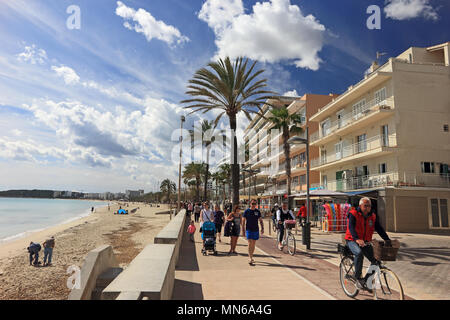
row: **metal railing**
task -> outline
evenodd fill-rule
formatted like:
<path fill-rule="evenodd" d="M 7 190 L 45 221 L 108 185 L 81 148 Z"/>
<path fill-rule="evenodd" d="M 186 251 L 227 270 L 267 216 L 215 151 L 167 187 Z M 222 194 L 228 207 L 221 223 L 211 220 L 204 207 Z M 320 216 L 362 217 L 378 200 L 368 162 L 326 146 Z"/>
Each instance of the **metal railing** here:
<path fill-rule="evenodd" d="M 334 191 L 343 191 L 374 188 L 390 186 L 399 187 L 427 187 L 450 188 L 450 174 L 430 174 L 411 172 L 391 172 L 387 173 L 350 177 L 344 179 L 329 181 L 325 184 L 321 184 L 323 188 Z"/>
<path fill-rule="evenodd" d="M 342 115 L 341 118 L 331 122 L 329 127 L 327 127 L 324 133 L 321 129 L 311 135 L 310 140 L 312 143 L 327 136 L 337 131 L 350 125 L 356 121 L 361 119 L 377 111 L 382 108 L 389 109 L 393 108 L 393 104 L 394 100 L 392 96 L 381 101 L 375 99 L 366 103 L 356 114 L 354 111 L 348 112 Z"/>
<path fill-rule="evenodd" d="M 311 160 L 311 167 L 313 168 L 330 163 L 339 161 L 346 158 L 359 154 L 377 149 L 383 147 L 393 147 L 397 146 L 396 134 L 392 134 L 390 135 L 378 135 L 350 145 L 343 147 L 341 151 L 333 153 L 333 154 Z"/>

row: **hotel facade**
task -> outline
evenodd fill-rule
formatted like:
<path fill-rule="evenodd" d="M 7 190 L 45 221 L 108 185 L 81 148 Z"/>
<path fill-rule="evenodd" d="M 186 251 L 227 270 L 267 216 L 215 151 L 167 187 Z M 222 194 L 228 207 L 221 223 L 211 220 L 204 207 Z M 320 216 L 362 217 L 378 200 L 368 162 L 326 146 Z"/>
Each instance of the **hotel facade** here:
<path fill-rule="evenodd" d="M 344 192 L 350 195 L 366 195 L 375 200 L 377 210 L 383 224 L 389 232 L 415 232 L 449 230 L 450 176 L 449 172 L 450 158 L 450 89 L 449 42 L 442 44 L 426 48 L 412 47 L 379 67 L 375 62 L 363 79 L 340 95 L 306 95 L 301 98 L 283 98 L 278 102 L 288 106 L 290 112 L 297 112 L 303 116 L 310 132 L 310 161 L 311 169 L 310 182 L 312 187 Z M 261 200 L 263 204 L 268 204 L 267 199 L 278 202 L 287 191 L 281 135 L 274 136 L 267 133 L 271 123 L 260 117 L 252 121 L 244 134 L 250 155 L 244 166 L 260 171 L 241 180 L 241 198 L 245 200 L 250 183 L 250 196 Z M 291 146 L 292 194 L 306 190 L 306 168 L 305 145 Z M 274 139 L 279 141 L 278 151 L 269 150 Z M 270 171 L 275 161 L 279 161 L 277 172 Z M 269 107 L 265 106 L 265 116 L 269 114 Z"/>

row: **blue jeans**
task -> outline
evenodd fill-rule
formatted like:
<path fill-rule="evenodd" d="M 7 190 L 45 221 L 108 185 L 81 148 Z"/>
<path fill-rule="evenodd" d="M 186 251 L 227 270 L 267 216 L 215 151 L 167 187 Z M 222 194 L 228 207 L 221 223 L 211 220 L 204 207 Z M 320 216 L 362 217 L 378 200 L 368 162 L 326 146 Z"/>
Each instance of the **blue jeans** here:
<path fill-rule="evenodd" d="M 34 265 L 37 265 L 39 257 L 39 253 L 36 251 L 32 251 L 32 253 L 31 251 L 29 255 L 30 263 L 31 265 L 32 263 L 32 261 Z M 33 260 L 33 255 L 34 257 L 34 263 Z"/>
<path fill-rule="evenodd" d="M 44 265 L 46 262 L 48 257 L 48 263 L 51 264 L 52 258 L 53 248 L 49 248 L 51 247 L 47 248 L 44 248 Z"/>
<path fill-rule="evenodd" d="M 363 263 L 364 255 L 372 264 L 376 262 L 376 260 L 374 257 L 373 249 L 371 245 L 367 245 L 363 247 L 361 247 L 354 241 L 348 241 L 347 239 L 347 243 L 349 248 L 354 255 L 354 262 L 355 272 L 354 276 L 358 279 L 359 278 L 361 278 Z"/>

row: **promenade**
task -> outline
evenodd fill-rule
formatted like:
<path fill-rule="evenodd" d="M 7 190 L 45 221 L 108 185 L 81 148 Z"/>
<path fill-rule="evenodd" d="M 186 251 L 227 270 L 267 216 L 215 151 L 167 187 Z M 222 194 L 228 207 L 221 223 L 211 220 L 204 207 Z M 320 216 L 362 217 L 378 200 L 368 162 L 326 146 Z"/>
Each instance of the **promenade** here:
<path fill-rule="evenodd" d="M 244 237 L 240 237 L 237 248 L 238 255 L 227 255 L 229 248 L 229 238 L 222 236 L 222 243 L 217 242 L 218 255 L 202 256 L 201 251 L 202 244 L 198 224 L 194 243 L 190 242 L 186 233 L 184 237 L 179 264 L 175 273 L 175 283 L 173 299 L 202 300 L 230 300 L 234 299 L 261 300 L 302 300 L 306 299 L 317 300 L 352 300 L 343 293 L 339 281 L 339 256 L 336 251 L 336 244 L 341 241 L 341 234 L 321 232 L 313 228 L 311 250 L 307 251 L 301 243 L 301 231 L 297 232 L 297 253 L 293 256 L 276 249 L 274 235 L 268 235 L 269 226 L 268 220 L 265 220 L 265 235 L 259 239 L 255 253 L 255 267 L 248 264 L 247 242 Z M 450 270 L 448 241 L 449 237 L 417 234 L 399 234 L 389 233 L 393 239 L 398 239 L 403 243 L 397 261 L 387 263 L 399 276 L 404 287 L 406 299 L 450 299 L 450 280 L 448 276 Z M 372 300 L 372 295 L 362 291 L 355 300 Z"/>

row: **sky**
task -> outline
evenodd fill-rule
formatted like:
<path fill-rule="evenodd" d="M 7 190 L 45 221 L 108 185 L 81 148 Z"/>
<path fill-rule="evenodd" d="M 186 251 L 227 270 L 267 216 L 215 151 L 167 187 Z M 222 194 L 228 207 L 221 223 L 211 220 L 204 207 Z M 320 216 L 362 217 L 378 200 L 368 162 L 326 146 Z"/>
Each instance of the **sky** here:
<path fill-rule="evenodd" d="M 379 51 L 387 54 L 378 61 L 382 63 L 412 46 L 425 47 L 450 41 L 450 3 L 446 0 L 282 0 L 254 1 L 232 0 L 111 0 L 81 1 L 16 0 L 0 2 L 0 190 L 27 189 L 73 190 L 88 192 L 116 192 L 132 189 L 157 190 L 161 180 L 169 178 L 177 183 L 180 116 L 187 116 L 184 127 L 189 129 L 203 119 L 212 120 L 218 114 L 190 114 L 179 101 L 186 99 L 186 85 L 196 71 L 211 61 L 227 56 L 233 58 L 244 56 L 257 63 L 257 68 L 264 69 L 263 77 L 267 78 L 269 89 L 282 95 L 301 96 L 306 93 L 322 94 L 342 93 L 351 85 L 360 81 Z M 368 29 L 366 21 L 372 15 L 366 11 L 371 4 L 380 7 L 380 29 Z M 241 133 L 248 123 L 244 115 L 238 115 L 238 126 Z M 224 117 L 218 128 L 228 128 L 228 120 Z"/>

